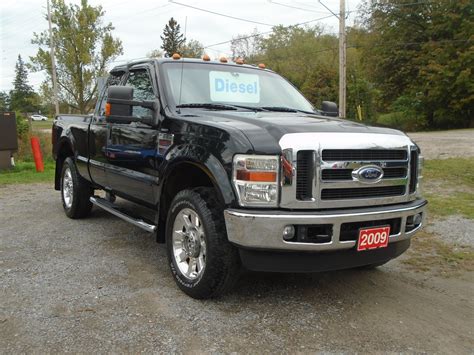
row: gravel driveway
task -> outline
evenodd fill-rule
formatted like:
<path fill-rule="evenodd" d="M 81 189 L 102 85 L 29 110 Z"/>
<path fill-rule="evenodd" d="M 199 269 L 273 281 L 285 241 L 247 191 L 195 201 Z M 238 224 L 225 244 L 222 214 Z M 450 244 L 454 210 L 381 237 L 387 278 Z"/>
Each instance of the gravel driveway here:
<path fill-rule="evenodd" d="M 331 352 L 411 352 L 472 353 L 474 349 L 474 298 L 473 273 L 463 272 L 455 277 L 447 278 L 424 272 L 416 272 L 404 266 L 402 257 L 377 270 L 336 272 L 308 275 L 244 274 L 235 292 L 219 300 L 199 301 L 191 299 L 178 290 L 167 268 L 164 246 L 156 244 L 148 234 L 100 210 L 94 209 L 92 216 L 85 220 L 70 220 L 63 213 L 59 195 L 47 184 L 0 187 L 0 352 L 80 352 L 200 352 L 287 353 L 316 351 Z"/>
<path fill-rule="evenodd" d="M 457 130 L 433 132 L 429 132 L 409 133 L 408 135 L 420 146 L 423 156 L 427 159 L 445 159 L 455 157 L 474 157 L 474 129 L 466 129 L 464 130 Z"/>

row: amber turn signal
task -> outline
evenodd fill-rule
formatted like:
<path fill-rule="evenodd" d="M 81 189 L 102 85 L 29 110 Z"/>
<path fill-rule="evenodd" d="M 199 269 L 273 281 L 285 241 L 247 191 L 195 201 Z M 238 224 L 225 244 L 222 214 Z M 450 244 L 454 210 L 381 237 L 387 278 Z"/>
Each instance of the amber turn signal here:
<path fill-rule="evenodd" d="M 110 116 L 111 108 L 111 104 L 107 102 L 105 106 L 105 116 Z"/>
<path fill-rule="evenodd" d="M 266 172 L 256 171 L 238 170 L 236 174 L 236 178 L 239 180 L 245 181 L 262 182 L 275 182 L 277 178 L 277 176 L 276 172 Z"/>

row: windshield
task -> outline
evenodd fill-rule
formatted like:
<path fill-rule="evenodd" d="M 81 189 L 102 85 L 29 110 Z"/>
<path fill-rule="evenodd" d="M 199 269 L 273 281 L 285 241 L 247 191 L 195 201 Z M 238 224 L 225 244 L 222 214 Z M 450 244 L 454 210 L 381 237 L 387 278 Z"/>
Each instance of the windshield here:
<path fill-rule="evenodd" d="M 313 112 L 313 107 L 291 84 L 277 74 L 265 70 L 234 66 L 205 63 L 192 63 L 172 62 L 163 64 L 164 76 L 168 90 L 169 99 L 174 106 L 180 106 L 194 104 L 202 104 L 231 105 L 253 108 L 287 108 L 297 110 Z M 182 88 L 180 93 L 181 84 Z"/>

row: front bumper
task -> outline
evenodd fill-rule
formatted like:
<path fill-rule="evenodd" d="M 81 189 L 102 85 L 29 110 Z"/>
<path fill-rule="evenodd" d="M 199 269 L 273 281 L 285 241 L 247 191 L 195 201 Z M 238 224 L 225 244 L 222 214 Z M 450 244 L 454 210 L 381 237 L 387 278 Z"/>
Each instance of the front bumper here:
<path fill-rule="evenodd" d="M 393 234 L 393 229 L 389 238 L 389 243 L 393 243 L 407 240 L 421 228 L 425 221 L 427 200 L 419 199 L 409 203 L 376 207 L 338 210 L 316 211 L 310 211 L 306 212 L 277 210 L 267 211 L 227 209 L 224 212 L 228 238 L 230 242 L 244 249 L 255 249 L 260 250 L 314 252 L 352 249 L 357 245 L 356 237 L 351 240 L 340 240 L 342 224 L 346 228 L 352 224 L 357 228 L 357 223 L 369 222 L 370 227 L 384 224 L 388 220 L 398 221 L 397 228 Z M 288 225 L 299 226 L 332 225 L 330 240 L 322 243 L 286 241 L 283 238 L 283 228 Z M 422 221 L 415 227 L 407 227 L 407 218 L 422 213 Z"/>

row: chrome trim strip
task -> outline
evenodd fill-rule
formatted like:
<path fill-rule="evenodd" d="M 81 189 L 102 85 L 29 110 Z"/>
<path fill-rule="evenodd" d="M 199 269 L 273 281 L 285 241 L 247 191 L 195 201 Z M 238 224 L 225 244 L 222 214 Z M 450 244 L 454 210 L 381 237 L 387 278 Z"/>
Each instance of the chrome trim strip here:
<path fill-rule="evenodd" d="M 281 250 L 318 251 L 348 249 L 355 246 L 356 241 L 339 241 L 340 229 L 343 223 L 367 221 L 374 221 L 401 217 L 400 234 L 390 236 L 390 243 L 407 239 L 414 235 L 425 223 L 426 214 L 425 210 L 427 200 L 418 200 L 407 205 L 398 205 L 337 212 L 331 211 L 289 212 L 279 210 L 271 212 L 251 211 L 228 209 L 224 211 L 228 238 L 230 242 L 242 247 Z M 306 224 L 333 224 L 333 235 L 330 243 L 308 243 L 288 242 L 284 241 L 282 236 L 284 227 L 288 225 L 303 225 Z M 413 231 L 405 232 L 406 218 L 417 213 L 424 213 L 421 225 Z"/>
<path fill-rule="evenodd" d="M 96 196 L 90 197 L 90 202 L 97 206 L 114 215 L 146 231 L 151 233 L 157 231 L 157 226 L 148 223 L 140 219 L 136 219 L 116 209 L 114 205 L 106 200 Z"/>

